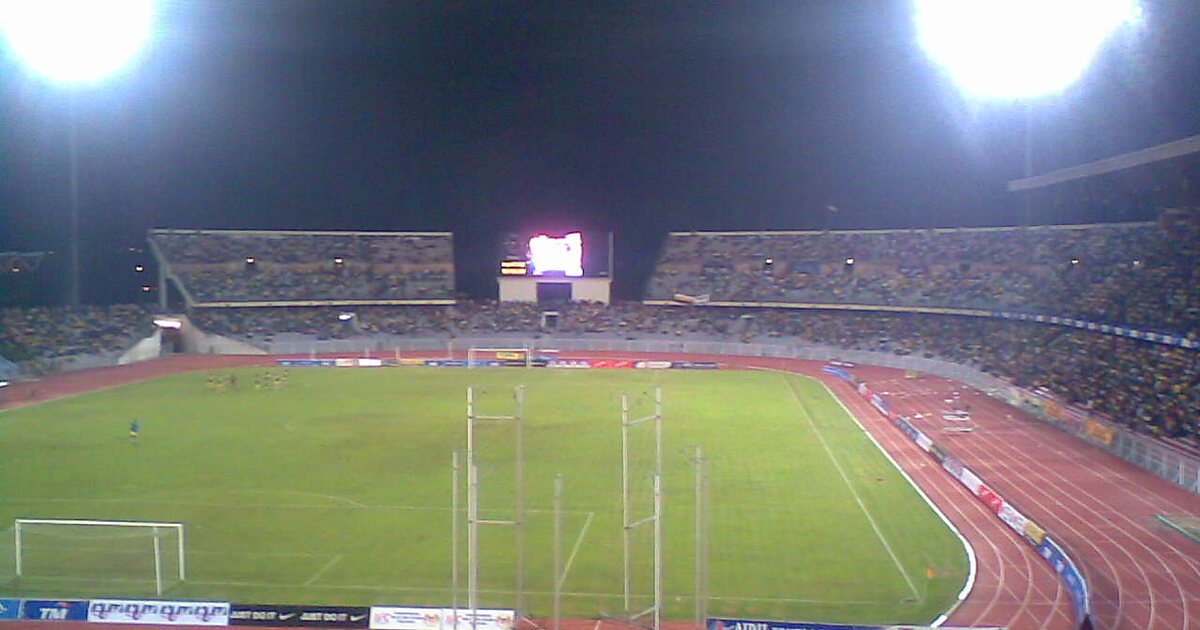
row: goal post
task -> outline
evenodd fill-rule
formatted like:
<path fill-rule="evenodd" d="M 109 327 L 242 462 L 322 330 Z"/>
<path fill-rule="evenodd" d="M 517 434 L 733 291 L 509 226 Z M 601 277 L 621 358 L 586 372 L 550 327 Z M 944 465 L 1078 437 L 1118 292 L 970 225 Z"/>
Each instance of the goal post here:
<path fill-rule="evenodd" d="M 467 352 L 467 368 L 479 367 L 488 361 L 503 361 L 510 365 L 515 365 L 518 361 L 525 367 L 532 367 L 534 350 L 530 348 L 495 348 L 491 347 L 483 348 L 470 347 Z"/>
<path fill-rule="evenodd" d="M 153 582 L 156 595 L 162 595 L 167 585 L 186 580 L 186 536 L 184 523 L 78 519 L 36 518 L 16 518 L 13 523 L 14 571 L 17 578 L 32 577 L 47 579 L 89 578 L 98 580 L 111 579 Z"/>

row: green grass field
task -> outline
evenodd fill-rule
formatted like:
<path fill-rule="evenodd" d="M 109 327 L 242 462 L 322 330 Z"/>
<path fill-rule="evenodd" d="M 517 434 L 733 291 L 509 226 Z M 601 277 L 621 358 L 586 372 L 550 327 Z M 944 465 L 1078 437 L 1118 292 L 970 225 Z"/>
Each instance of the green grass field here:
<path fill-rule="evenodd" d="M 481 413 L 511 413 L 513 386 L 526 384 L 527 598 L 532 614 L 549 614 L 552 568 L 552 479 L 565 475 L 564 555 L 569 559 L 563 613 L 578 617 L 621 613 L 620 392 L 630 393 L 635 417 L 651 413 L 649 388 L 660 384 L 665 398 L 665 559 L 668 617 L 690 619 L 693 603 L 693 445 L 701 444 L 710 460 L 710 611 L 712 615 L 823 621 L 921 623 L 947 608 L 965 579 L 966 561 L 962 546 L 820 384 L 805 378 L 762 372 L 385 369 L 344 370 L 295 368 L 282 389 L 254 390 L 255 369 L 237 370 L 238 391 L 210 392 L 204 372 L 170 377 L 0 414 L 0 530 L 20 516 L 186 522 L 188 580 L 171 585 L 168 596 L 264 603 L 450 605 L 451 453 L 465 442 L 465 388 L 477 386 Z M 153 593 L 151 537 L 66 529 L 29 537 L 23 577 L 14 578 L 11 530 L 0 547 L 0 594 L 14 596 L 145 596 Z M 513 502 L 512 432 L 500 425 L 480 430 L 479 460 L 484 516 L 507 518 Z M 484 528 L 481 604 L 514 606 L 512 530 Z M 644 425 L 631 435 L 638 510 L 649 510 L 651 433 Z M 649 528 L 636 542 L 638 605 L 647 605 L 650 591 Z M 141 436 L 132 443 L 126 430 L 132 417 L 141 419 Z"/>

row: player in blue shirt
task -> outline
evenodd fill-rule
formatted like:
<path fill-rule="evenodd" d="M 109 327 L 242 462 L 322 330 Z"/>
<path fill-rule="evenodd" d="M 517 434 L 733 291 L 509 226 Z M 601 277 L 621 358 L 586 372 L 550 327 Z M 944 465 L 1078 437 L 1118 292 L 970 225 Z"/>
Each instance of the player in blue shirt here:
<path fill-rule="evenodd" d="M 130 422 L 129 428 L 130 440 L 132 441 L 136 441 L 140 430 L 140 422 L 136 419 Z"/>

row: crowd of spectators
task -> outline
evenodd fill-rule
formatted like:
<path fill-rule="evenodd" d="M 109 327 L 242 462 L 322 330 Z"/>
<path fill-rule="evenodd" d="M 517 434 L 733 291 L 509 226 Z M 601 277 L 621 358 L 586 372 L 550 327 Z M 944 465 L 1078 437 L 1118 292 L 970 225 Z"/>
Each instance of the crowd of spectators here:
<path fill-rule="evenodd" d="M 154 329 L 151 311 L 140 305 L 114 305 L 110 306 L 86 306 L 77 308 L 51 307 L 0 309 L 0 356 L 14 362 L 36 365 L 40 369 L 50 369 L 57 360 L 67 357 L 99 354 L 126 350 L 135 341 L 150 334 Z"/>
<path fill-rule="evenodd" d="M 958 315 L 832 310 L 658 306 L 630 303 L 604 304 L 579 302 L 558 306 L 551 316 L 533 303 L 460 302 L 452 306 L 414 305 L 356 307 L 352 310 L 331 307 L 195 308 L 190 320 L 202 330 L 264 345 L 281 333 L 298 333 L 320 339 L 341 339 L 388 334 L 416 337 L 465 337 L 503 333 L 627 339 L 644 338 L 694 339 L 742 342 L 813 343 L 849 349 L 938 358 L 975 367 L 1029 388 L 1040 388 L 1144 431 L 1196 440 L 1200 411 L 1200 351 L 1054 325 Z M 63 357 L 121 351 L 153 331 L 151 311 L 142 306 L 120 305 L 108 307 L 0 309 L 0 355 L 17 362 L 47 368 Z"/>
<path fill-rule="evenodd" d="M 525 303 L 461 302 L 453 307 L 376 306 L 355 310 L 353 323 L 338 319 L 345 311 L 329 308 L 205 309 L 192 317 L 197 324 L 211 332 L 241 336 L 249 340 L 269 341 L 276 332 L 299 332 L 325 339 L 384 333 L 419 336 L 466 336 L 493 333 L 556 334 L 568 336 L 598 335 L 619 338 L 688 338 L 748 342 L 773 340 L 815 343 L 850 349 L 939 358 L 972 366 L 1030 388 L 1045 388 L 1069 402 L 1082 405 L 1146 431 L 1195 440 L 1200 413 L 1200 352 L 1066 327 L 972 316 L 795 309 L 647 306 L 636 303 L 613 304 L 573 303 L 558 308 L 550 321 L 536 305 Z"/>
<path fill-rule="evenodd" d="M 1015 228 L 747 233 L 677 233 L 669 236 L 648 287 L 648 299 L 671 299 L 676 295 L 705 296 L 714 301 L 815 303 L 964 308 L 1019 311 L 1130 325 L 1162 332 L 1200 336 L 1200 221 L 1183 221 L 1168 228 L 1152 223 Z"/>
<path fill-rule="evenodd" d="M 150 239 L 169 264 L 170 271 L 197 303 L 245 302 L 292 302 L 350 300 L 372 301 L 454 299 L 454 274 L 452 242 L 450 234 L 414 233 L 361 233 L 258 231 L 164 230 L 151 232 Z"/>

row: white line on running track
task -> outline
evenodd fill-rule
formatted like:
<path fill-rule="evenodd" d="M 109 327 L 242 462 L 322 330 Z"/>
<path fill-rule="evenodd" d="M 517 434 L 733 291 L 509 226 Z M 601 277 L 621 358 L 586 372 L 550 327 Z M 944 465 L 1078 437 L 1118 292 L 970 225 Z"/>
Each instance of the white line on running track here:
<path fill-rule="evenodd" d="M 343 557 L 342 553 L 334 556 L 323 566 L 308 579 L 304 584 L 305 587 L 311 586 L 325 573 L 338 563 L 342 561 Z"/>
<path fill-rule="evenodd" d="M 792 383 L 788 378 L 781 374 L 780 378 L 785 384 L 803 415 L 815 434 L 822 447 L 832 462 L 835 468 L 868 521 L 870 525 L 907 585 L 914 598 L 924 601 L 918 590 L 893 549 L 886 539 L 876 522 L 835 456 L 800 397 L 796 392 Z"/>

